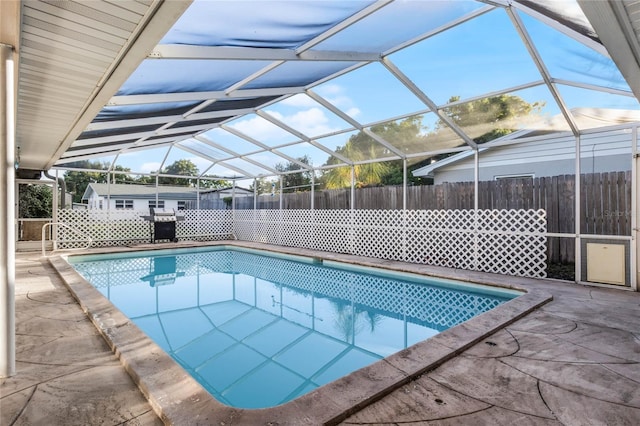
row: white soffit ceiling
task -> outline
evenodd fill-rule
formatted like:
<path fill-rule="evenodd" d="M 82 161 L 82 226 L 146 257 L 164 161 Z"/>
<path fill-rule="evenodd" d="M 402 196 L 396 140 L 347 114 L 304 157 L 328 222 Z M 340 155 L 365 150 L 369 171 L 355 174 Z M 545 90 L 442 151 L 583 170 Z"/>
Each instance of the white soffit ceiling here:
<path fill-rule="evenodd" d="M 47 169 L 79 134 L 98 111 L 188 6 L 188 1 L 120 0 L 116 2 L 96 1 L 21 1 L 21 27 L 19 53 L 19 70 L 17 94 L 16 139 L 20 152 L 20 167 L 27 169 Z"/>
<path fill-rule="evenodd" d="M 612 58 L 629 84 L 636 97 L 640 100 L 640 0 L 595 1 L 591 0 L 578 0 L 580 6 L 609 52 Z"/>

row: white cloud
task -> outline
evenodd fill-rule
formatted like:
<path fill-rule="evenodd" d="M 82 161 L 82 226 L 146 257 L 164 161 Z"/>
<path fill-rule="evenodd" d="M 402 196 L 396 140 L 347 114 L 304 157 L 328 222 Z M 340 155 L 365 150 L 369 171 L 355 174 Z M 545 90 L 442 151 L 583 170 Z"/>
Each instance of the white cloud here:
<path fill-rule="evenodd" d="M 290 115 L 284 115 L 280 112 L 271 110 L 267 111 L 271 116 L 306 135 L 312 137 L 318 135 L 324 134 L 339 130 L 336 126 L 331 126 L 330 119 L 324 110 L 314 105 L 314 107 L 303 109 L 301 108 L 296 112 Z"/>
<path fill-rule="evenodd" d="M 329 124 L 329 120 L 324 111 L 318 108 L 313 108 L 302 111 L 300 111 L 288 118 L 287 122 L 294 128 L 300 131 L 304 134 L 311 136 L 329 133 L 334 130 Z"/>
<path fill-rule="evenodd" d="M 354 102 L 345 92 L 345 87 L 336 84 L 322 85 L 321 95 L 338 108 L 350 115 L 350 116 L 355 117 L 360 113 L 360 109 L 356 107 Z"/>
<path fill-rule="evenodd" d="M 248 135 L 252 135 L 260 140 L 268 140 L 274 138 L 282 134 L 283 131 L 260 117 L 253 117 L 253 118 L 237 122 L 230 126 Z M 274 117 L 279 118 L 274 113 Z M 259 134 L 259 138 L 255 136 Z"/>
<path fill-rule="evenodd" d="M 331 115 L 308 96 L 302 94 L 291 97 L 276 104 L 280 107 L 276 111 L 273 107 L 267 108 L 267 112 L 276 119 L 308 136 L 313 137 L 334 132 L 340 129 L 341 125 L 335 122 Z M 259 117 L 253 117 L 234 123 L 232 127 L 257 139 L 270 146 L 272 142 L 278 143 L 289 138 L 285 131 Z M 346 95 L 343 87 L 335 85 L 323 85 L 321 95 L 338 107 L 353 117 L 357 117 L 360 113 L 360 109 L 354 106 L 353 101 Z"/>
<path fill-rule="evenodd" d="M 346 111 L 347 114 L 352 117 L 355 118 L 359 116 L 361 111 L 360 110 L 360 109 L 356 107 L 352 107 Z"/>
<path fill-rule="evenodd" d="M 322 86 L 322 90 L 323 96 L 330 96 L 335 94 L 342 93 L 344 90 L 342 86 L 335 84 L 326 84 Z"/>

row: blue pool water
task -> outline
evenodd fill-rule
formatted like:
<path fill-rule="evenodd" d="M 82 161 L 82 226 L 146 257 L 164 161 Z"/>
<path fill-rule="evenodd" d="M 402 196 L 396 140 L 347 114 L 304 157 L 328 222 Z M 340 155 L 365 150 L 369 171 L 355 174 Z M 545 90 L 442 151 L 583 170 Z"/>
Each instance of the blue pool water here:
<path fill-rule="evenodd" d="M 399 274 L 308 258 L 278 255 L 237 248 L 216 247 L 209 248 L 165 250 L 122 254 L 71 256 L 68 262 L 206 388 L 221 403 L 240 408 L 263 408 L 279 405 L 493 308 L 521 294 L 510 290 L 468 285 L 407 274 Z"/>

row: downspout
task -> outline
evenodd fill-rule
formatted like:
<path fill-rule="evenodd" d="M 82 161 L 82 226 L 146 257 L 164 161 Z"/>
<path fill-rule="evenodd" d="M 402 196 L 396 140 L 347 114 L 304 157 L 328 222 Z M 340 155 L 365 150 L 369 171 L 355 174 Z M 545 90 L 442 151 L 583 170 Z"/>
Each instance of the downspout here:
<path fill-rule="evenodd" d="M 60 202 L 60 207 L 61 209 L 65 209 L 66 205 L 66 184 L 64 179 L 60 177 L 57 177 L 52 175 L 47 171 L 43 171 L 44 175 L 48 178 L 57 182 L 61 189 L 62 196 Z"/>

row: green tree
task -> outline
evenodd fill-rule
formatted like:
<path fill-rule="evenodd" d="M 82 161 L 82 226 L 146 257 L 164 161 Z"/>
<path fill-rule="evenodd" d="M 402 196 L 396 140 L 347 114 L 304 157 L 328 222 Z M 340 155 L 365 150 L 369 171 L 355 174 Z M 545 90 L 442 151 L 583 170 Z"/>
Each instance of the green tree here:
<path fill-rule="evenodd" d="M 283 184 L 283 192 L 287 192 L 310 191 L 312 181 L 313 171 L 302 167 L 301 165 L 293 162 L 288 162 L 285 164 L 279 163 L 275 165 L 275 169 L 279 172 L 284 173 L 282 182 Z M 302 157 L 296 159 L 303 164 L 312 166 L 311 160 L 306 154 Z M 288 173 L 286 172 L 301 171 L 297 173 Z"/>
<path fill-rule="evenodd" d="M 199 176 L 199 171 L 196 165 L 191 160 L 185 159 L 181 159 L 161 170 L 162 174 L 189 176 L 188 178 L 167 177 L 161 176 L 158 181 L 160 185 L 190 186 L 195 186 L 198 180 L 193 177 Z"/>
<path fill-rule="evenodd" d="M 52 200 L 53 198 L 52 189 L 49 185 L 39 184 L 21 184 L 19 187 L 19 218 L 48 218 L 52 217 Z"/>
<path fill-rule="evenodd" d="M 472 137 L 475 142 L 481 144 L 513 132 L 524 118 L 538 114 L 545 105 L 544 102 L 529 103 L 517 96 L 505 94 L 481 99 L 444 108 L 442 112 Z M 444 121 L 439 120 L 431 131 L 422 125 L 422 116 L 413 116 L 402 120 L 372 126 L 370 130 L 404 153 L 408 154 L 428 151 L 429 147 L 433 148 L 436 141 L 445 142 L 451 139 L 450 130 Z M 403 163 L 400 159 L 383 163 L 362 163 L 355 166 L 355 187 L 402 184 L 403 180 Z M 360 162 L 394 155 L 391 151 L 363 131 L 351 136 L 345 145 L 337 148 L 336 152 L 355 162 Z M 340 167 L 327 170 L 323 175 L 323 181 L 327 189 L 350 187 L 351 177 L 351 167 Z M 410 166 L 407 175 L 408 183 L 423 184 L 427 181 L 412 177 L 411 170 L 421 167 L 426 163 L 420 162 Z M 341 163 L 337 158 L 331 157 L 324 165 L 331 165 Z M 459 96 L 449 98 L 450 103 L 458 101 Z M 452 154 L 443 154 L 434 158 L 440 159 Z"/>
<path fill-rule="evenodd" d="M 200 188 L 215 189 L 228 188 L 232 186 L 232 182 L 226 180 L 222 180 L 216 179 L 215 180 L 216 176 L 210 175 L 204 175 L 203 177 L 213 178 L 211 179 L 202 179 L 198 182 L 200 182 Z"/>
<path fill-rule="evenodd" d="M 276 180 L 270 180 L 263 177 L 261 178 L 257 178 L 254 185 L 254 183 L 252 183 L 249 187 L 250 190 L 255 190 L 256 186 L 257 188 L 257 193 L 260 194 L 264 194 L 271 193 L 272 189 L 272 184 L 275 183 L 277 184 Z"/>
<path fill-rule="evenodd" d="M 73 167 L 76 168 L 97 170 L 96 172 L 92 172 L 71 170 L 67 170 L 64 175 L 67 192 L 73 193 L 73 202 L 80 203 L 87 187 L 91 182 L 100 183 L 106 183 L 108 175 L 104 172 L 108 169 L 109 165 L 107 163 L 97 162 L 93 162 L 87 160 L 74 163 Z"/>
<path fill-rule="evenodd" d="M 111 181 L 112 183 L 123 184 L 140 183 L 140 180 L 136 178 L 130 174 L 131 170 L 130 168 L 126 168 L 117 164 L 113 169 L 113 170 L 117 172 L 124 172 L 122 173 L 113 173 Z"/>
<path fill-rule="evenodd" d="M 420 151 L 425 142 L 424 130 L 421 124 L 422 116 L 414 116 L 400 121 L 381 124 L 372 127 L 371 131 L 399 149 L 407 153 Z M 402 183 L 402 161 L 394 161 L 390 162 L 381 162 L 361 163 L 354 166 L 355 176 L 355 187 L 361 187 Z M 393 155 L 389 149 L 375 140 L 365 132 L 360 132 L 351 136 L 345 145 L 336 149 L 337 153 L 355 162 L 362 162 Z M 351 183 L 351 167 L 340 167 L 338 168 L 330 169 L 323 174 L 323 181 L 325 188 L 332 189 L 348 187 Z M 338 164 L 340 160 L 332 156 L 325 165 Z M 399 183 L 389 179 L 397 180 L 398 170 L 400 178 Z"/>
<path fill-rule="evenodd" d="M 119 184 L 130 183 L 144 184 L 145 182 L 130 175 L 131 169 L 118 165 L 113 168 L 114 171 L 123 173 L 106 173 L 110 166 L 109 163 L 99 162 L 93 162 L 86 160 L 72 164 L 74 168 L 87 169 L 94 169 L 96 172 L 69 170 L 65 172 L 64 176 L 67 192 L 73 193 L 73 202 L 80 203 L 87 186 L 91 183 L 105 183 L 110 182 Z"/>
<path fill-rule="evenodd" d="M 516 131 L 517 120 L 527 116 L 538 114 L 545 107 L 545 102 L 541 101 L 529 103 L 518 96 L 504 94 L 496 96 L 485 98 L 444 108 L 442 112 L 446 115 L 456 124 L 464 129 L 475 129 L 474 141 L 481 144 Z M 447 126 L 440 120 L 436 126 L 436 132 Z M 458 101 L 460 96 L 454 96 L 449 99 L 450 103 Z"/>
<path fill-rule="evenodd" d="M 519 126 L 529 118 L 536 117 L 546 105 L 544 101 L 529 103 L 519 96 L 504 94 L 455 105 L 442 109 L 442 112 L 464 131 L 471 136 L 473 141 L 479 145 L 515 132 Z M 452 153 L 438 155 L 423 162 L 414 165 L 413 169 L 421 167 L 433 161 L 437 161 L 453 155 Z M 449 127 L 440 119 L 436 124 L 435 129 L 429 136 L 436 136 L 443 132 Z M 449 99 L 449 104 L 459 100 L 460 96 L 454 96 Z"/>

